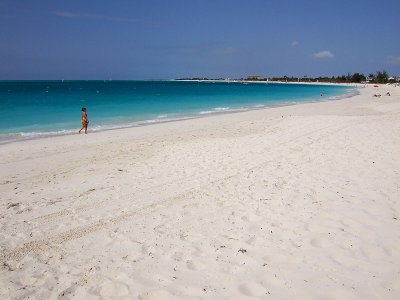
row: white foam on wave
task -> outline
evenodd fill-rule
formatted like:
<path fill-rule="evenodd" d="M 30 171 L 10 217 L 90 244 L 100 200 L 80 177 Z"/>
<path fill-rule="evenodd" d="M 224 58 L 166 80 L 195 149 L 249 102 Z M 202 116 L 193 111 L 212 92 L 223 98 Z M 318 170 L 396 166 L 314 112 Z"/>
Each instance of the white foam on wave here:
<path fill-rule="evenodd" d="M 216 107 L 211 110 L 201 111 L 197 114 L 203 115 L 206 114 L 210 114 L 215 113 L 227 111 L 231 111 L 233 110 L 229 107 Z"/>
<path fill-rule="evenodd" d="M 75 133 L 75 130 L 62 130 L 58 131 L 42 132 L 20 132 L 15 135 L 19 136 L 18 135 L 22 137 L 31 137 L 48 136 L 65 135 Z"/>
<path fill-rule="evenodd" d="M 328 100 L 338 100 L 353 97 L 360 94 L 359 90 L 357 89 L 348 89 L 346 93 L 336 96 L 329 97 Z"/>
<path fill-rule="evenodd" d="M 230 107 L 217 107 L 212 110 L 216 111 L 225 111 L 230 110 Z"/>
<path fill-rule="evenodd" d="M 202 111 L 198 113 L 201 115 L 215 113 L 215 111 Z"/>
<path fill-rule="evenodd" d="M 41 138 L 57 136 L 70 135 L 78 132 L 76 131 L 78 130 L 64 129 L 63 130 L 55 131 L 45 131 L 41 132 L 37 131 L 29 132 L 22 132 L 24 131 L 13 133 L 1 133 L 0 136 L 0 144 L 3 144 L 16 141 L 23 140 L 33 139 L 37 138 Z"/>

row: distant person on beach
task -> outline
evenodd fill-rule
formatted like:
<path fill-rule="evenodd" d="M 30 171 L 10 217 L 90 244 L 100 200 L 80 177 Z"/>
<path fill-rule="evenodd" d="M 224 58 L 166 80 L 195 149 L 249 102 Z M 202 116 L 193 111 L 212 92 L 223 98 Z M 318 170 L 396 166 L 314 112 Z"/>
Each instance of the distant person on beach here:
<path fill-rule="evenodd" d="M 390 92 L 388 92 L 387 91 L 386 96 L 390 96 Z"/>
<path fill-rule="evenodd" d="M 87 110 L 84 106 L 82 109 L 82 121 L 81 119 L 82 124 L 82 128 L 79 131 L 79 135 L 84 128 L 85 130 L 85 134 L 87 134 L 87 129 L 89 121 L 88 119 Z"/>

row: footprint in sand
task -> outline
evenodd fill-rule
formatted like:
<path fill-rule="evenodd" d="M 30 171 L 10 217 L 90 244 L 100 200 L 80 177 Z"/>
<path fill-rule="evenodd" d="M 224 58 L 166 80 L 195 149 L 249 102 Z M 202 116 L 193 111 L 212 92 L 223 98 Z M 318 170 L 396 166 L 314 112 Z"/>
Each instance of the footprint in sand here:
<path fill-rule="evenodd" d="M 178 261 L 182 261 L 184 256 L 184 253 L 180 252 L 174 252 L 172 256 L 171 257 L 173 260 Z"/>
<path fill-rule="evenodd" d="M 338 264 L 343 267 L 348 268 L 348 269 L 357 267 L 359 265 L 360 261 L 350 256 L 345 254 L 338 253 L 331 256 L 331 259 Z"/>
<path fill-rule="evenodd" d="M 204 270 L 207 266 L 204 264 L 200 262 L 196 261 L 188 260 L 186 263 L 187 268 L 190 270 L 196 271 L 199 270 Z"/>
<path fill-rule="evenodd" d="M 252 246 L 262 245 L 264 241 L 264 240 L 257 236 L 253 236 L 249 238 L 246 241 L 246 243 Z"/>
<path fill-rule="evenodd" d="M 150 253 L 153 254 L 156 252 L 156 248 L 153 246 L 147 245 L 143 245 L 142 248 L 142 252 L 143 254 L 147 254 L 150 255 Z"/>
<path fill-rule="evenodd" d="M 149 291 L 139 295 L 138 299 L 141 300 L 170 300 L 177 299 L 177 298 L 173 296 L 173 295 L 166 291 L 159 290 L 155 290 L 153 291 Z"/>
<path fill-rule="evenodd" d="M 21 275 L 20 273 L 18 280 L 20 285 L 23 286 L 32 286 L 35 282 L 36 280 L 37 279 L 32 276 L 28 275 L 24 273 L 22 273 Z"/>
<path fill-rule="evenodd" d="M 112 297 L 112 298 L 117 297 L 125 296 L 129 294 L 129 292 L 128 287 L 124 284 L 117 282 L 108 282 L 101 287 L 100 294 L 101 296 Z"/>
<path fill-rule="evenodd" d="M 310 244 L 314 247 L 319 248 L 326 248 L 328 247 L 330 242 L 329 239 L 323 238 L 314 238 L 310 240 Z"/>
<path fill-rule="evenodd" d="M 239 290 L 243 295 L 252 297 L 256 297 L 265 296 L 267 292 L 267 290 L 261 285 L 257 283 L 251 282 L 247 282 L 249 283 L 245 283 L 239 286 Z"/>

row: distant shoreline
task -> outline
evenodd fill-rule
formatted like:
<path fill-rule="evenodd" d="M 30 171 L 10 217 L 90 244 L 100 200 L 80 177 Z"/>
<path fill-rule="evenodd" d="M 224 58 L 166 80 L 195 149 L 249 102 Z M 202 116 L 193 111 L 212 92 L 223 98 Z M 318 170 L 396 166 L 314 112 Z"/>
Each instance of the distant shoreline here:
<path fill-rule="evenodd" d="M 358 83 L 342 83 L 320 82 L 292 82 L 276 81 L 270 80 L 266 81 L 258 80 L 233 80 L 223 79 L 219 80 L 209 79 L 172 79 L 169 81 L 188 82 L 208 82 L 219 83 L 217 82 L 226 83 L 251 83 L 264 84 L 268 83 L 281 84 L 295 84 L 302 85 L 300 84 L 309 85 L 320 85 L 339 86 L 360 87 L 364 87 L 364 84 Z"/>

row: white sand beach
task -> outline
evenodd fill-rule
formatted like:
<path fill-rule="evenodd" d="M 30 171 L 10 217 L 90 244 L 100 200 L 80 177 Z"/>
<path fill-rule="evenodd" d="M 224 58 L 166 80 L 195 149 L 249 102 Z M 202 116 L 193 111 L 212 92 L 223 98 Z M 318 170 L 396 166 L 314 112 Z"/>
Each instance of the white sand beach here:
<path fill-rule="evenodd" d="M 400 88 L 381 85 L 378 89 L 371 86 L 360 88 L 360 95 L 341 100 L 264 109 L 140 127 L 93 133 L 59 137 L 17 142 L 0 146 L 0 299 L 323 299 L 400 299 Z M 379 92 L 383 97 L 372 97 Z"/>

